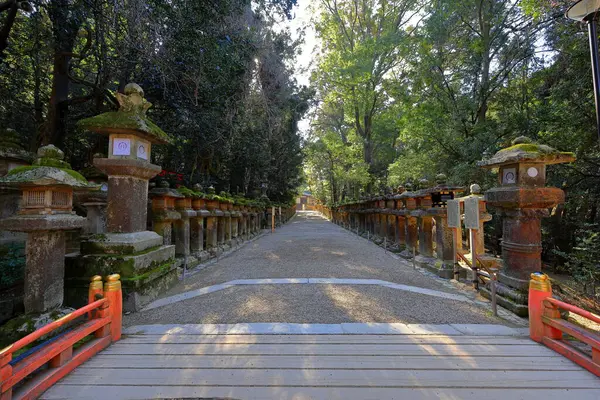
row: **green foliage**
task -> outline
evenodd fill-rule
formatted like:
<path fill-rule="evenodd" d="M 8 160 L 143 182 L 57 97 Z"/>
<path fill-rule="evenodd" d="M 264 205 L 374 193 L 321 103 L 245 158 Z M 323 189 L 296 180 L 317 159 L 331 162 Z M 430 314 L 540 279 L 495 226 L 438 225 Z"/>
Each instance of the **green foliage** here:
<path fill-rule="evenodd" d="M 307 109 L 312 92 L 295 84 L 291 67 L 299 42 L 292 40 L 290 33 L 274 25 L 288 17 L 296 0 L 228 0 L 213 2 L 178 0 L 166 2 L 159 0 L 107 1 L 59 0 L 50 2 L 36 2 L 31 12 L 20 12 L 10 33 L 10 43 L 0 63 L 0 126 L 15 129 L 32 151 L 40 144 L 52 143 L 63 149 L 73 168 L 79 170 L 88 167 L 95 153 L 107 151 L 107 137 L 86 131 L 85 127 L 107 128 L 122 126 L 142 130 L 162 140 L 172 136 L 172 145 L 153 146 L 153 162 L 170 171 L 183 174 L 187 186 L 200 182 L 205 186 L 214 185 L 220 190 L 250 194 L 266 185 L 268 197 L 287 202 L 299 184 L 302 160 L 297 124 Z M 115 94 L 130 82 L 137 82 L 144 90 L 146 99 L 153 104 L 146 116 L 156 124 L 132 115 L 114 114 L 117 106 Z"/>
<path fill-rule="evenodd" d="M 600 260 L 600 232 L 586 229 L 582 229 L 577 236 L 578 238 L 575 246 L 570 253 L 554 250 L 555 253 L 566 261 L 564 265 L 570 275 L 583 286 L 586 292 L 591 288 L 592 295 L 596 296 L 595 290 L 600 280 L 600 264 L 598 260 Z M 597 226 L 593 227 L 584 227 L 597 230 Z"/>
<path fill-rule="evenodd" d="M 23 245 L 19 244 L 7 244 L 0 246 L 0 288 L 9 287 L 17 283 L 22 281 L 24 277 L 25 259 Z"/>

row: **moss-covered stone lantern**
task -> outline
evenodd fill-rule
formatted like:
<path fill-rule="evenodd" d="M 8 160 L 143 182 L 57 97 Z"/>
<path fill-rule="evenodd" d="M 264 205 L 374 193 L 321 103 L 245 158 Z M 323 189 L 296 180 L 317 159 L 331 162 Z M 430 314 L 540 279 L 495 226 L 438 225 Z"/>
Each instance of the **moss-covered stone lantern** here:
<path fill-rule="evenodd" d="M 478 163 L 482 168 L 499 169 L 499 186 L 485 192 L 486 203 L 500 210 L 503 222 L 502 256 L 504 265 L 498 276 L 498 302 L 519 315 L 527 316 L 527 291 L 530 274 L 541 270 L 541 218 L 549 215 L 548 209 L 564 201 L 564 193 L 560 188 L 546 187 L 546 165 L 570 162 L 576 160 L 573 153 L 561 152 L 545 145 L 540 145 L 525 137 L 519 137 L 512 142 L 512 146 L 499 151 L 491 158 Z"/>
<path fill-rule="evenodd" d="M 94 165 L 108 175 L 108 205 L 107 228 L 109 232 L 137 232 L 146 230 L 146 213 L 148 194 L 148 180 L 156 175 L 161 171 L 161 167 L 150 163 L 151 149 L 151 144 L 167 144 L 170 140 L 167 134 L 152 122 L 146 115 L 146 111 L 151 107 L 151 103 L 145 100 L 142 88 L 136 84 L 132 83 L 125 86 L 124 94 L 116 94 L 120 107 L 118 111 L 109 112 L 93 117 L 81 120 L 79 125 L 91 131 L 109 136 L 108 158 L 94 158 Z"/>
<path fill-rule="evenodd" d="M 19 188 L 22 192 L 21 205 L 16 215 L 0 221 L 0 229 L 27 233 L 24 305 L 26 312 L 43 312 L 61 306 L 64 297 L 65 241 L 65 231 L 82 228 L 87 220 L 74 214 L 72 201 L 74 188 L 90 190 L 98 187 L 88 183 L 84 177 L 71 169 L 70 165 L 63 160 L 65 153 L 50 144 L 38 150 L 38 158 L 33 165 L 14 168 L 4 177 L 0 179 L 0 185 Z"/>
<path fill-rule="evenodd" d="M 79 121 L 79 125 L 91 131 L 109 136 L 108 158 L 94 158 L 94 165 L 108 175 L 107 233 L 89 237 L 82 245 L 83 256 L 82 267 L 77 271 L 72 271 L 74 280 L 82 275 L 105 275 L 109 273 L 119 273 L 122 278 L 124 294 L 124 309 L 128 311 L 138 311 L 144 304 L 157 296 L 159 291 L 167 288 L 177 281 L 177 272 L 175 256 L 175 246 L 163 244 L 163 238 L 158 233 L 147 230 L 148 191 L 149 179 L 155 176 L 161 171 L 161 167 L 150 162 L 152 145 L 169 143 L 170 137 L 151 121 L 145 114 L 151 105 L 144 97 L 143 89 L 135 83 L 125 85 L 123 94 L 116 94 L 120 106 L 118 111 L 113 111 Z"/>

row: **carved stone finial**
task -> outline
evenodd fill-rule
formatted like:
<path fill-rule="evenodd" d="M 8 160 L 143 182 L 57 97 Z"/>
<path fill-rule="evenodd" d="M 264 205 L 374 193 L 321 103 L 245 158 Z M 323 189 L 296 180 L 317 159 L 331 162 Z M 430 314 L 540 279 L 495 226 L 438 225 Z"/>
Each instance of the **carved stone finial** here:
<path fill-rule="evenodd" d="M 158 187 L 165 188 L 169 188 L 170 186 L 169 182 L 165 180 L 161 180 L 158 185 Z"/>
<path fill-rule="evenodd" d="M 119 111 L 124 112 L 130 112 L 144 116 L 146 112 L 152 105 L 151 103 L 144 99 L 144 92 L 142 88 L 138 85 L 134 83 L 130 83 L 125 86 L 124 90 L 124 94 L 116 93 L 116 96 L 120 106 Z"/>
<path fill-rule="evenodd" d="M 436 183 L 439 185 L 443 185 L 447 183 L 447 177 L 445 174 L 441 173 L 436 175 Z"/>
<path fill-rule="evenodd" d="M 528 144 L 533 143 L 532 139 L 528 137 L 524 136 L 520 136 L 516 138 L 511 142 L 512 145 L 523 144 Z"/>
<path fill-rule="evenodd" d="M 37 155 L 40 158 L 44 158 L 60 160 L 60 161 L 64 160 L 64 152 L 55 146 L 51 144 L 49 145 L 38 148 Z"/>
<path fill-rule="evenodd" d="M 481 194 L 481 189 L 480 185 L 476 184 L 472 184 L 471 186 L 470 184 L 470 190 L 471 194 Z"/>

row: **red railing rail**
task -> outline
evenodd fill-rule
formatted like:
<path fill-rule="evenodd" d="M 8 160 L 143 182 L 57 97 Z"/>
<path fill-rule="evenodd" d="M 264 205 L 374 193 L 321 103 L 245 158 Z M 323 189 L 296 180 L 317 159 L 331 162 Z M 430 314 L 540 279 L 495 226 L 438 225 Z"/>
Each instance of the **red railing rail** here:
<path fill-rule="evenodd" d="M 534 340 L 543 344 L 600 377 L 600 335 L 561 318 L 560 310 L 568 311 L 600 324 L 600 318 L 588 311 L 553 298 L 550 282 L 546 274 L 536 273 L 531 276 L 529 292 L 530 337 Z M 564 333 L 591 347 L 591 356 L 583 350 L 572 345 L 572 341 L 564 340 Z"/>
<path fill-rule="evenodd" d="M 109 275 L 103 289 L 101 276 L 94 276 L 90 285 L 87 305 L 35 331 L 0 351 L 0 400 L 23 399 L 34 399 L 75 368 L 121 337 L 122 313 L 122 296 L 120 278 L 119 274 Z M 34 343 L 44 336 L 87 314 L 86 321 L 33 348 L 13 359 L 13 355 L 24 347 Z M 75 349 L 74 345 L 93 334 L 93 338 Z M 22 381 L 27 378 L 27 382 Z"/>

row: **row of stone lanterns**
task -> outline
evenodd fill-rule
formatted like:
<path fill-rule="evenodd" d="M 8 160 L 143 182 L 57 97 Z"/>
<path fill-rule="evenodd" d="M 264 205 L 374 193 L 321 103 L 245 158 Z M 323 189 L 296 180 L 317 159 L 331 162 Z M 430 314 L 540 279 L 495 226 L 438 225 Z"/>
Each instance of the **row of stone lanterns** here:
<path fill-rule="evenodd" d="M 396 194 L 377 197 L 329 209 L 321 206 L 320 211 L 328 215 L 335 222 L 372 239 L 379 244 L 385 241 L 388 248 L 402 250 L 400 254 L 408 258 L 415 256 L 415 262 L 433 271 L 443 278 L 453 278 L 455 271 L 455 253 L 463 254 L 461 229 L 448 227 L 447 201 L 457 199 L 461 204 L 473 200 L 476 206 L 473 211 L 476 215 L 464 214 L 465 224 L 475 221 L 476 226 L 468 226 L 474 232 L 470 239 L 470 244 L 479 260 L 492 270 L 497 271 L 498 282 L 497 289 L 498 303 L 521 316 L 527 316 L 527 291 L 530 274 L 541 270 L 541 218 L 549 214 L 548 209 L 564 201 L 564 192 L 558 188 L 546 187 L 546 165 L 575 161 L 574 154 L 561 152 L 547 146 L 534 143 L 529 138 L 519 137 L 508 148 L 501 150 L 488 160 L 481 161 L 478 165 L 499 171 L 499 186 L 488 191 L 482 196 L 478 185 L 471 185 L 471 195 L 465 198 L 456 197 L 465 190 L 461 187 L 447 185 L 444 174 L 437 175 L 437 186 L 413 191 L 410 184 L 398 189 Z M 491 219 L 491 215 L 487 213 L 486 204 L 496 208 L 503 221 L 502 259 L 498 260 L 491 256 L 485 256 L 483 224 Z M 490 287 L 482 287 L 481 291 L 487 298 L 491 296 Z M 424 180 L 420 185 L 427 185 Z"/>
<path fill-rule="evenodd" d="M 437 186 L 420 190 L 411 191 L 412 186 L 408 184 L 399 188 L 396 193 L 343 206 L 333 210 L 333 220 L 353 230 L 358 230 L 362 235 L 372 239 L 379 244 L 384 242 L 387 249 L 398 251 L 401 255 L 410 258 L 416 255 L 415 262 L 422 266 L 432 269 L 439 275 L 446 278 L 451 278 L 453 274 L 453 255 L 452 244 L 453 232 L 447 225 L 445 208 L 447 200 L 453 199 L 456 195 L 462 192 L 464 188 L 447 185 L 445 175 L 441 174 L 437 176 Z M 425 185 L 426 181 L 420 184 Z"/>
<path fill-rule="evenodd" d="M 208 194 L 202 194 L 202 187 L 198 185 L 192 190 L 186 188 L 177 190 L 169 188 L 167 182 L 163 181 L 160 185 L 149 192 L 152 200 L 152 219 L 154 231 L 162 236 L 165 245 L 176 244 L 176 255 L 184 259 L 187 267 L 191 267 L 199 262 L 204 262 L 209 258 L 218 256 L 233 246 L 258 234 L 260 230 L 260 207 L 242 204 L 214 195 L 214 189 L 210 188 Z"/>
<path fill-rule="evenodd" d="M 63 160 L 64 154 L 52 145 L 40 148 L 36 162 L 31 166 L 17 165 L 8 158 L 7 175 L 0 179 L 0 188 L 13 188 L 22 192 L 18 214 L 0 221 L 0 229 L 27 232 L 25 284 L 25 312 L 46 312 L 61 305 L 65 296 L 74 306 L 78 298 L 86 298 L 90 276 L 118 273 L 122 276 L 125 310 L 136 310 L 178 281 L 178 268 L 182 263 L 187 266 L 220 253 L 260 230 L 263 212 L 259 208 L 225 201 L 212 193 L 204 197 L 195 191 L 174 190 L 161 186 L 152 190 L 152 217 L 148 225 L 148 181 L 161 171 L 161 167 L 150 163 L 152 145 L 169 143 L 170 137 L 145 116 L 150 105 L 144 98 L 143 90 L 137 84 L 128 84 L 123 94 L 117 93 L 120 109 L 80 121 L 80 127 L 109 136 L 108 158 L 94 157 L 95 174 L 99 177 L 98 184 L 90 183 Z M 65 232 L 78 230 L 87 224 L 87 232 L 81 243 L 81 254 L 65 265 Z M 73 212 L 73 193 L 75 189 L 88 213 L 88 221 Z M 83 195 L 81 191 L 90 191 L 91 195 Z M 105 207 L 106 219 L 102 216 Z"/>

